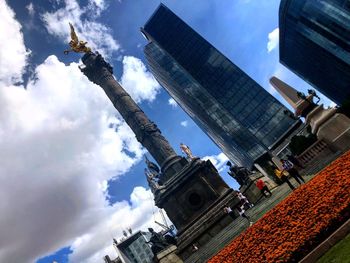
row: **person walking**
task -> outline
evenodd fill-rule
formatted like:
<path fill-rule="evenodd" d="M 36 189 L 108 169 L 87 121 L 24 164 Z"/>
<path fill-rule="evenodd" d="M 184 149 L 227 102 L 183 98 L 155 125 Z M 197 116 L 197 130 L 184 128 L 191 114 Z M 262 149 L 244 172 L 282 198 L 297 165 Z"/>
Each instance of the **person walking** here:
<path fill-rule="evenodd" d="M 282 164 L 283 168 L 283 171 L 287 171 L 301 186 L 302 182 L 305 183 L 305 181 L 299 173 L 295 168 L 292 162 L 288 160 L 284 159 L 281 159 Z"/>
<path fill-rule="evenodd" d="M 234 220 L 236 218 L 232 209 L 230 208 L 232 207 L 227 206 L 225 207 L 223 208 L 225 209 L 223 209 L 225 213 L 226 213 Z"/>
<path fill-rule="evenodd" d="M 306 168 L 305 167 L 295 156 L 291 155 L 287 155 L 287 159 L 291 162 L 296 166 L 297 166 L 302 169 Z"/>
<path fill-rule="evenodd" d="M 265 183 L 262 179 L 258 179 L 256 182 L 256 185 L 257 187 L 265 197 L 269 197 L 272 196 L 272 192 L 269 189 Z"/>
<path fill-rule="evenodd" d="M 248 221 L 250 225 L 250 227 L 253 223 L 248 215 L 245 214 L 244 205 L 237 207 L 237 212 L 238 210 L 239 215 L 248 220 Z M 232 211 L 231 207 L 227 206 L 223 208 L 224 212 L 227 213 L 234 221 L 236 218 L 236 217 L 233 210 Z"/>
<path fill-rule="evenodd" d="M 291 190 L 295 190 L 295 188 L 289 180 L 287 176 L 285 175 L 283 171 L 280 171 L 280 170 L 276 168 L 274 171 L 275 175 L 283 182 L 286 182 L 291 189 Z"/>
<path fill-rule="evenodd" d="M 237 208 L 239 215 L 244 218 L 248 221 L 250 226 L 254 225 L 253 224 L 253 222 L 252 222 L 250 217 L 247 215 L 245 213 L 244 205 L 243 205 L 239 207 L 237 207 Z"/>
<path fill-rule="evenodd" d="M 236 190 L 237 197 L 240 199 L 241 203 L 244 207 L 248 207 L 249 208 L 254 207 L 254 204 L 250 203 L 251 202 L 247 199 L 248 198 L 241 193 L 241 192 Z"/>

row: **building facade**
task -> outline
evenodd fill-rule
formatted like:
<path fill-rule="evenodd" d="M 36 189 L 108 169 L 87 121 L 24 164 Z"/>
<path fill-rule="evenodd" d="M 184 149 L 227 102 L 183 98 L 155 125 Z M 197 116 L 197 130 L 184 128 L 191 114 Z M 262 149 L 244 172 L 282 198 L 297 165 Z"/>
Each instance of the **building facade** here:
<path fill-rule="evenodd" d="M 151 70 L 157 80 L 196 123 L 222 150 L 236 165 L 251 167 L 254 161 L 264 154 L 281 139 L 296 122 L 283 114 L 287 109 L 239 68 L 165 6 L 162 3 L 141 30 L 149 42 L 144 49 L 145 55 Z"/>
<path fill-rule="evenodd" d="M 154 255 L 153 254 L 150 246 L 147 242 L 151 238 L 151 233 L 147 232 L 138 231 L 125 239 L 118 243 L 114 241 L 114 245 L 120 253 L 123 262 L 128 263 L 152 263 Z"/>
<path fill-rule="evenodd" d="M 280 40 L 279 44 L 280 50 L 280 59 L 281 63 L 322 93 L 338 104 L 342 104 L 346 99 L 350 99 L 350 2 L 347 0 L 307 0 L 303 1 L 295 0 L 282 0 L 280 4 L 279 17 Z"/>

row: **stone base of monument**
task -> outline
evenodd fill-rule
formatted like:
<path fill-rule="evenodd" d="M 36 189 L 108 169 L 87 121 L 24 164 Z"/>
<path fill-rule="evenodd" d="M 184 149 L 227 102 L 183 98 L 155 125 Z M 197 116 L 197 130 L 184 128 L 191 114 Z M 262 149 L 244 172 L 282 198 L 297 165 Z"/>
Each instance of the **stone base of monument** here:
<path fill-rule="evenodd" d="M 350 147 L 350 119 L 343 114 L 337 113 L 335 108 L 325 109 L 324 110 L 323 105 L 319 105 L 306 116 L 306 122 L 310 124 L 312 131 L 312 133 L 316 134 L 318 139 L 322 139 L 328 144 L 331 149 L 338 151 L 347 151 Z"/>
<path fill-rule="evenodd" d="M 262 197 L 262 193 L 261 192 L 257 187 L 255 184 L 255 181 L 251 181 L 248 185 L 244 185 L 239 188 L 240 192 L 252 203 L 254 204 L 255 203 Z"/>
<path fill-rule="evenodd" d="M 337 113 L 328 120 L 324 124 L 320 126 L 317 132 L 317 137 L 323 139 L 332 149 L 336 150 L 345 151 L 350 148 L 350 119 L 345 116 L 345 115 Z"/>
<path fill-rule="evenodd" d="M 236 207 L 240 202 L 238 198 L 234 197 L 232 188 L 224 195 L 220 199 L 209 207 L 203 214 L 194 220 L 183 230 L 177 234 L 178 238 L 178 253 L 182 259 L 186 259 L 193 253 L 193 249 L 192 245 L 194 244 L 198 247 L 202 246 L 208 242 L 214 237 L 222 230 L 230 224 L 231 224 L 233 219 L 225 213 L 224 213 L 223 209 L 225 206 Z"/>
<path fill-rule="evenodd" d="M 183 262 L 177 254 L 176 255 L 177 247 L 173 245 L 160 252 L 156 255 L 159 263 L 183 263 Z"/>
<path fill-rule="evenodd" d="M 270 190 L 275 188 L 278 186 L 274 181 L 272 178 L 272 176 L 267 173 L 267 171 L 258 164 L 255 163 L 254 165 L 255 167 L 259 172 L 255 173 L 256 175 L 253 174 L 253 179 L 251 175 L 250 177 L 253 181 L 258 179 L 262 179 L 266 184 Z M 274 162 L 277 160 L 280 162 L 276 157 L 272 157 L 272 161 Z M 257 175 L 259 176 L 256 176 Z"/>
<path fill-rule="evenodd" d="M 160 190 L 155 193 L 155 202 L 158 207 L 162 208 L 166 211 L 169 218 L 174 224 L 177 229 L 178 244 L 177 253 L 183 260 L 192 254 L 193 244 L 199 247 L 206 243 L 229 224 L 233 221 L 222 209 L 226 206 L 234 207 L 239 203 L 239 199 L 233 194 L 233 190 L 226 184 L 210 161 L 203 161 L 198 158 L 194 158 L 166 182 L 164 189 Z"/>

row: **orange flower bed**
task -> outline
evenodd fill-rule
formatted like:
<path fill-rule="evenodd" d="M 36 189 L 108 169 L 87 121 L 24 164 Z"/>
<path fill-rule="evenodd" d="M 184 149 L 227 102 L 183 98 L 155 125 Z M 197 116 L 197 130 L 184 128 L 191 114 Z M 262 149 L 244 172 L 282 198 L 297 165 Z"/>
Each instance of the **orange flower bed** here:
<path fill-rule="evenodd" d="M 251 227 L 235 239 L 215 256 L 209 260 L 209 263 L 218 263 L 231 262 L 240 263 L 259 262 L 257 263 L 270 262 L 276 263 L 283 262 L 297 262 L 323 241 L 343 223 L 350 217 L 350 150 L 328 166 L 307 183 L 301 186 L 275 207 L 267 213 Z"/>

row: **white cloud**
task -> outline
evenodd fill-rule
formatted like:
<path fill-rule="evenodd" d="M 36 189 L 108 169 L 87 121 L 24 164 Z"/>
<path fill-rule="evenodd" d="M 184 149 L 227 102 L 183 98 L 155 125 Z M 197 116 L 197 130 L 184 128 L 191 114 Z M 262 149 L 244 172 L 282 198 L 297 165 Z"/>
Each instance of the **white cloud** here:
<path fill-rule="evenodd" d="M 181 121 L 180 124 L 181 126 L 186 127 L 188 126 L 188 121 L 187 120 L 185 121 Z"/>
<path fill-rule="evenodd" d="M 220 173 L 221 172 L 225 169 L 225 166 L 228 160 L 229 160 L 225 154 L 223 153 L 221 153 L 217 155 L 207 156 L 203 157 L 202 160 L 210 160 L 212 163 Z"/>
<path fill-rule="evenodd" d="M 76 63 L 66 66 L 51 55 L 45 62 L 37 67 L 36 72 L 37 79 L 29 82 L 27 88 L 12 86 L 5 87 L 0 90 L 1 109 L 0 114 L 0 176 L 1 180 L 0 189 L 1 204 L 0 235 L 6 243 L 1 244 L 0 262 L 16 262 L 23 261 L 23 257 L 32 262 L 36 257 L 70 244 L 77 236 L 88 233 L 92 235 L 92 229 L 111 212 L 105 199 L 105 182 L 115 176 L 119 176 L 127 171 L 130 167 L 141 159 L 143 151 L 124 122 L 117 120 L 116 131 L 107 127 L 115 112 L 101 88 L 91 83 L 81 74 Z M 124 150 L 132 151 L 136 157 L 132 158 Z M 17 227 L 13 228 L 8 227 L 9 222 Z M 96 245 L 98 250 L 98 244 L 92 242 L 91 246 Z"/>
<path fill-rule="evenodd" d="M 333 108 L 337 106 L 337 104 L 336 103 L 332 101 L 332 102 L 329 103 L 328 107 Z"/>
<path fill-rule="evenodd" d="M 4 0 L 0 0 L 0 15 L 1 19 L 0 34 L 0 86 L 5 85 L 9 85 L 15 82 L 21 82 L 27 59 L 30 52 L 25 48 L 24 44 L 23 35 L 21 31 L 21 25 L 15 19 L 15 14 L 12 9 L 8 6 Z"/>
<path fill-rule="evenodd" d="M 35 12 L 34 6 L 32 2 L 29 2 L 31 3 L 27 5 L 26 8 L 28 12 L 29 15 L 32 16 L 36 13 Z"/>
<path fill-rule="evenodd" d="M 104 0 L 90 0 L 88 6 L 84 8 L 81 8 L 76 0 L 65 0 L 65 7 L 57 10 L 51 13 L 47 12 L 42 15 L 42 19 L 49 33 L 61 39 L 62 42 L 67 43 L 67 49 L 70 36 L 69 21 L 74 25 L 76 33 L 80 39 L 88 42 L 88 46 L 94 50 L 98 50 L 103 55 L 109 57 L 113 52 L 117 51 L 120 47 L 117 41 L 113 38 L 111 29 L 100 23 L 87 19 L 83 19 L 84 15 L 93 18 L 99 17 L 101 13 L 106 7 Z"/>
<path fill-rule="evenodd" d="M 108 254 L 113 258 L 117 256 L 112 244 L 112 237 L 121 237 L 122 231 L 130 227 L 135 231 L 140 230 L 147 230 L 148 227 L 159 228 L 154 222 L 154 220 L 161 222 L 161 217 L 154 205 L 153 196 L 150 191 L 145 189 L 142 187 L 135 187 L 130 197 L 131 205 L 127 202 L 118 202 L 111 207 L 104 209 L 104 219 L 99 221 L 89 232 L 75 239 L 72 246 L 73 253 L 69 258 L 69 262 L 80 262 L 93 263 L 101 261 L 102 257 Z"/>
<path fill-rule="evenodd" d="M 107 6 L 106 2 L 103 0 L 89 0 L 89 6 L 90 10 L 93 9 L 95 9 L 95 13 L 96 11 L 99 16 L 101 12 L 101 11 L 105 10 Z"/>
<path fill-rule="evenodd" d="M 267 49 L 269 53 L 277 47 L 279 43 L 279 28 L 277 28 L 268 34 L 268 38 Z"/>
<path fill-rule="evenodd" d="M 325 108 L 333 107 L 337 106 L 337 104 L 321 93 L 316 90 L 317 95 L 320 97 L 320 102 L 317 104 L 323 104 Z M 315 99 L 314 100 L 315 102 Z"/>
<path fill-rule="evenodd" d="M 135 57 L 131 56 L 124 56 L 123 61 L 123 73 L 121 79 L 121 84 L 124 88 L 136 102 L 140 102 L 142 100 L 153 101 L 160 89 L 160 86 L 151 73 L 147 70 L 145 66 L 141 60 Z"/>
<path fill-rule="evenodd" d="M 168 104 L 174 108 L 176 108 L 178 105 L 176 101 L 172 98 L 171 97 L 168 101 Z"/>
<path fill-rule="evenodd" d="M 0 13 L 7 26 L 0 29 L 0 39 L 10 40 L 10 47 L 1 42 L 1 63 L 13 57 L 17 63 L 7 65 L 6 71 L 1 71 L 0 108 L 0 244 L 0 262 L 32 262 L 63 247 L 72 245 L 73 252 L 70 256 L 71 262 L 97 262 L 106 252 L 112 252 L 111 243 L 111 236 L 119 237 L 121 228 L 132 226 L 136 231 L 152 221 L 153 201 L 150 192 L 140 187 L 135 187 L 129 201 L 120 201 L 110 207 L 106 199 L 107 181 L 123 174 L 142 158 L 144 151 L 136 140 L 129 127 L 121 119 L 101 88 L 91 83 L 80 71 L 76 62 L 66 66 L 54 56 L 50 56 L 35 69 L 35 79 L 30 80 L 25 88 L 14 84 L 21 79 L 28 53 L 25 48 L 20 24 L 15 20 L 13 11 L 9 9 L 5 2 L 0 0 Z M 142 99 L 149 99 L 147 96 L 134 94 Z M 142 84 L 154 86 L 152 82 L 146 81 Z M 145 78 L 138 74 L 142 80 L 148 79 L 148 74 Z M 126 221 L 120 218 L 131 218 Z M 147 91 L 153 88 L 145 87 Z"/>

